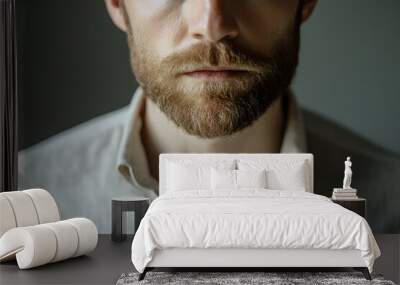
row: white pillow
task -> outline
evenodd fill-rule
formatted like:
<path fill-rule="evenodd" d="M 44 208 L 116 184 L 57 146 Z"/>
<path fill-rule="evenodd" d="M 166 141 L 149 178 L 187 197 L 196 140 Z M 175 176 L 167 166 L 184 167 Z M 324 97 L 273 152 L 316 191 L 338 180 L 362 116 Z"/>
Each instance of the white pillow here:
<path fill-rule="evenodd" d="M 253 170 L 249 171 L 243 170 L 238 170 L 216 169 L 212 168 L 211 173 L 211 188 L 214 190 L 224 189 L 225 190 L 239 190 L 242 188 L 267 188 L 266 177 L 266 173 L 265 169 L 261 170 Z"/>
<path fill-rule="evenodd" d="M 218 169 L 212 168 L 211 171 L 211 190 L 226 189 L 232 190 L 236 189 L 236 170 L 222 169 Z"/>
<path fill-rule="evenodd" d="M 168 180 L 167 178 L 168 185 L 167 189 L 174 191 L 182 191 L 192 189 L 205 189 L 210 188 L 210 182 L 209 175 L 210 167 L 202 167 L 186 166 L 174 163 L 170 163 L 168 167 Z"/>
<path fill-rule="evenodd" d="M 243 188 L 267 188 L 267 171 L 264 169 L 260 170 L 236 170 L 236 177 L 237 187 L 238 189 Z"/>
<path fill-rule="evenodd" d="M 188 160 L 176 160 L 167 162 L 167 177 L 166 181 L 167 191 L 175 191 L 194 190 L 192 189 L 201 190 L 211 190 L 211 168 L 222 169 L 235 169 L 235 160 L 229 161 L 224 161 Z"/>
<path fill-rule="evenodd" d="M 311 191 L 310 172 L 308 165 L 307 160 L 298 160 L 288 159 L 284 160 L 280 159 L 271 159 L 267 160 L 257 159 L 240 159 L 238 162 L 238 169 L 243 170 L 256 170 L 267 169 L 267 189 L 281 190 L 304 191 Z"/>

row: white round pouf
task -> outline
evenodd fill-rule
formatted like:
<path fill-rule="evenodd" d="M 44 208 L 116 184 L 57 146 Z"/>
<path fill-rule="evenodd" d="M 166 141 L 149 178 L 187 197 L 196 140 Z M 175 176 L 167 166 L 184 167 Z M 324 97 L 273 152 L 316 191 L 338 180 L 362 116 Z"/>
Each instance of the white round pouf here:
<path fill-rule="evenodd" d="M 95 249 L 98 241 L 98 234 L 97 229 L 93 222 L 85 218 L 75 218 L 73 219 L 26 227 L 20 227 L 14 228 L 6 232 L 0 239 L 0 261 L 12 259 L 15 256 L 20 269 L 26 269 L 39 266 L 45 264 L 83 255 Z"/>
<path fill-rule="evenodd" d="M 17 227 L 31 226 L 39 223 L 37 214 L 32 200 L 29 195 L 21 191 L 16 191 L 12 192 L 4 192 L 0 194 L 6 198 L 9 202 L 13 210 L 14 215 Z"/>
<path fill-rule="evenodd" d="M 78 248 L 78 244 L 79 240 L 78 234 L 72 225 L 68 223 L 63 221 L 62 221 L 42 225 L 51 229 L 56 236 L 57 244 L 57 250 L 55 255 L 51 262 L 55 262 L 69 258 L 74 256 Z"/>
<path fill-rule="evenodd" d="M 20 269 L 26 269 L 42 265 L 50 262 L 53 258 L 56 252 L 57 246 L 57 241 L 55 236 L 51 229 L 38 225 L 36 226 L 14 228 L 6 232 L 0 239 L 0 258 L 16 256 L 17 262 Z"/>
<path fill-rule="evenodd" d="M 70 224 L 74 226 L 78 233 L 79 239 L 79 243 L 78 248 L 74 256 L 74 257 L 85 254 L 95 249 L 97 245 L 98 239 L 98 233 L 97 229 L 95 225 L 91 220 L 84 218 L 74 218 L 63 221 Z"/>
<path fill-rule="evenodd" d="M 1 219 L 0 226 L 0 237 L 6 232 L 11 229 L 17 227 L 16 222 L 12 207 L 10 203 L 7 198 L 1 195 L 0 196 L 0 215 Z"/>
<path fill-rule="evenodd" d="M 30 196 L 34 204 L 38 216 L 39 222 L 37 223 L 41 224 L 54 222 L 60 220 L 59 210 L 56 203 L 54 199 L 48 191 L 41 189 L 30 189 L 22 191 L 23 192 Z"/>
<path fill-rule="evenodd" d="M 90 220 L 85 218 L 75 218 L 59 222 L 60 216 L 56 202 L 48 191 L 41 189 L 28 189 L 30 190 L 6 192 L 0 193 L 0 262 L 16 259 L 20 269 L 26 269 L 79 256 L 88 253 L 96 248 L 98 240 L 98 234 L 96 225 Z"/>

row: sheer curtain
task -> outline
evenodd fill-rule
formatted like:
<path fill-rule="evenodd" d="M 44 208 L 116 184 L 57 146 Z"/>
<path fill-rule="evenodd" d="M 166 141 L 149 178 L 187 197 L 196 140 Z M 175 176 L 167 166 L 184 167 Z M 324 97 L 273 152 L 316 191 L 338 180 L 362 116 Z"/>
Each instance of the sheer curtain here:
<path fill-rule="evenodd" d="M 15 0 L 0 0 L 0 130 L 1 134 L 0 145 L 0 192 L 17 190 L 17 158 L 18 153 L 17 140 L 17 86 L 16 33 Z"/>

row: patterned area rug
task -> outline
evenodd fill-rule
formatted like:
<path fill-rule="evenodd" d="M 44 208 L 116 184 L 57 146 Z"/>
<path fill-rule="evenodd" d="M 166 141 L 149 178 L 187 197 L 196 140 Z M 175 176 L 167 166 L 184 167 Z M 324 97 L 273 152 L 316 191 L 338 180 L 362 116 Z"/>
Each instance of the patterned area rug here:
<path fill-rule="evenodd" d="M 160 285 L 169 284 L 174 285 L 197 284 L 230 285 L 265 284 L 269 285 L 316 284 L 340 285 L 353 284 L 368 284 L 391 285 L 396 285 L 392 281 L 384 280 L 381 275 L 372 275 L 373 281 L 366 280 L 360 272 L 148 272 L 144 280 L 138 281 L 138 273 L 123 273 L 116 284 L 118 285 L 155 284 Z"/>

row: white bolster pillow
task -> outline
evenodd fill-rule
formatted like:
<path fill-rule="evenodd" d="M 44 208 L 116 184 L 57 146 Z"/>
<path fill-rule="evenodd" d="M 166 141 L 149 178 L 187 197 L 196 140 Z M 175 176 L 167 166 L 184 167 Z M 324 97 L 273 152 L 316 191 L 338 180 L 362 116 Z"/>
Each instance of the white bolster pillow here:
<path fill-rule="evenodd" d="M 4 234 L 0 239 L 0 261 L 4 261 L 16 258 L 20 269 L 27 269 L 77 256 L 83 255 L 95 249 L 98 239 L 98 233 L 95 224 L 91 221 L 85 218 L 74 218 L 68 220 L 25 227 L 19 227 L 11 229 Z"/>
<path fill-rule="evenodd" d="M 0 237 L 11 228 L 19 227 L 31 226 L 44 223 L 54 222 L 60 219 L 59 211 L 56 202 L 48 191 L 41 189 L 28 189 L 30 190 L 5 192 L 0 193 Z"/>
<path fill-rule="evenodd" d="M 6 232 L 10 229 L 14 228 L 18 225 L 16 225 L 16 220 L 13 211 L 12 207 L 9 201 L 5 196 L 1 195 L 0 196 L 0 237 Z"/>
<path fill-rule="evenodd" d="M 10 205 L 13 213 L 13 217 L 18 228 L 19 227 L 30 226 L 35 225 L 39 223 L 38 218 L 34 204 L 30 196 L 22 191 L 14 191 L 12 192 L 4 192 L 0 194 L 5 198 L 6 198 Z"/>
<path fill-rule="evenodd" d="M 22 192 L 29 195 L 33 202 L 38 218 L 40 224 L 53 222 L 61 220 L 60 219 L 59 211 L 56 202 L 52 196 L 48 191 L 41 189 L 30 189 L 22 191 Z"/>

